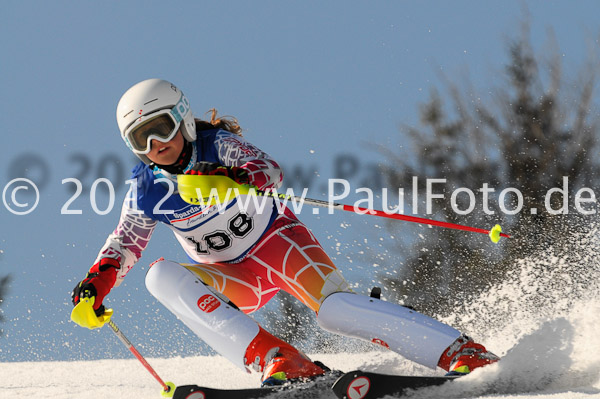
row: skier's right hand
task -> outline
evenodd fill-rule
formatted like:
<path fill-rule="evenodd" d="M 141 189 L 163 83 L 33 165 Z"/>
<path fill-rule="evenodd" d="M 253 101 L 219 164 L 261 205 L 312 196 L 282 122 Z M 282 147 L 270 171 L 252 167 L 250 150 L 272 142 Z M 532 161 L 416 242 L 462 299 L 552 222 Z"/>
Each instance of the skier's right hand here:
<path fill-rule="evenodd" d="M 227 177 L 239 184 L 249 184 L 250 182 L 248 171 L 241 167 L 231 166 L 224 166 L 217 163 L 203 161 L 199 161 L 185 174 L 198 175 L 218 175 Z"/>
<path fill-rule="evenodd" d="M 73 309 L 71 313 L 71 320 L 80 326 L 91 329 L 102 327 L 105 323 L 109 322 L 113 313 L 113 309 L 105 309 L 102 306 L 104 313 L 98 316 L 93 308 L 95 300 L 95 297 L 86 298 L 81 298 L 81 300 Z"/>
<path fill-rule="evenodd" d="M 99 262 L 92 266 L 85 279 L 76 285 L 72 293 L 72 301 L 75 307 L 71 315 L 72 320 L 83 327 L 90 328 L 95 328 L 100 327 L 109 321 L 112 310 L 106 310 L 102 302 L 114 285 L 116 280 L 117 270 L 120 269 L 120 264 L 116 259 L 108 258 L 102 258 Z"/>

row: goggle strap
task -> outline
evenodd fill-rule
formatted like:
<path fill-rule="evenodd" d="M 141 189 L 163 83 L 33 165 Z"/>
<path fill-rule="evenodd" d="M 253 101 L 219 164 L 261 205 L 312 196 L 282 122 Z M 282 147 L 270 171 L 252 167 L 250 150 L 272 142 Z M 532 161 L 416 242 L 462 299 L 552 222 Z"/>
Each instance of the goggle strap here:
<path fill-rule="evenodd" d="M 171 114 L 178 123 L 182 121 L 184 116 L 188 111 L 189 113 L 189 102 L 188 102 L 186 97 L 182 94 L 180 99 L 176 105 L 172 108 L 170 112 Z"/>

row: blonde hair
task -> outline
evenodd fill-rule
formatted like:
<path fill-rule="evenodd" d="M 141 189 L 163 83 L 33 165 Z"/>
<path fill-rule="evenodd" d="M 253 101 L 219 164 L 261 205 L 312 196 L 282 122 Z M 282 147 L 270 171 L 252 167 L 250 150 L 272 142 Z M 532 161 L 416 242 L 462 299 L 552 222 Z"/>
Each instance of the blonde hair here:
<path fill-rule="evenodd" d="M 218 117 L 218 112 L 214 107 L 208 111 L 204 114 L 206 115 L 210 113 L 210 121 L 205 121 L 200 119 L 196 119 L 196 123 L 202 127 L 209 128 L 219 128 L 228 131 L 237 135 L 242 136 L 242 129 L 238 122 L 236 118 L 232 116 L 226 116 Z"/>

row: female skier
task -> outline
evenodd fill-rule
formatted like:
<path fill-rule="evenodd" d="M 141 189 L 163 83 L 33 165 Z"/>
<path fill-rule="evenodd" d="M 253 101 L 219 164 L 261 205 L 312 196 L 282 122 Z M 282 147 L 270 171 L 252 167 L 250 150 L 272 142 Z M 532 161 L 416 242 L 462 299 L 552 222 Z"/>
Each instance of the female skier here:
<path fill-rule="evenodd" d="M 194 333 L 222 355 L 242 368 L 262 372 L 262 385 L 271 385 L 323 375 L 327 370 L 326 366 L 311 361 L 304 353 L 266 331 L 247 315 L 261 308 L 282 288 L 317 313 L 318 324 L 325 330 L 378 343 L 417 363 L 433 368 L 437 366 L 452 373 L 468 373 L 474 369 L 498 361 L 497 357 L 454 328 L 402 306 L 351 292 L 347 283 L 309 229 L 287 208 L 280 212 L 273 198 L 264 198 L 268 205 L 260 208 L 250 200 L 242 211 L 239 204 L 243 196 L 235 197 L 221 207 L 192 205 L 183 201 L 177 192 L 176 175 L 190 173 L 201 175 L 222 175 L 226 181 L 252 185 L 261 190 L 280 187 L 283 177 L 280 166 L 268 155 L 244 139 L 235 119 L 217 119 L 214 110 L 210 122 L 194 118 L 188 100 L 178 88 L 163 79 L 149 79 L 134 85 L 119 100 L 116 115 L 122 139 L 141 161 L 132 172 L 138 186 L 132 186 L 126 196 L 117 228 L 109 236 L 84 280 L 75 287 L 72 297 L 75 306 L 84 298 L 90 298 L 95 314 L 90 318 L 73 318 L 77 323 L 86 328 L 100 327 L 111 318 L 112 310 L 104 308 L 103 301 L 112 288 L 119 285 L 145 249 L 158 222 L 166 223 L 194 264 L 183 264 L 161 259 L 151 266 L 146 276 L 146 285 L 150 293 L 187 325 Z"/>

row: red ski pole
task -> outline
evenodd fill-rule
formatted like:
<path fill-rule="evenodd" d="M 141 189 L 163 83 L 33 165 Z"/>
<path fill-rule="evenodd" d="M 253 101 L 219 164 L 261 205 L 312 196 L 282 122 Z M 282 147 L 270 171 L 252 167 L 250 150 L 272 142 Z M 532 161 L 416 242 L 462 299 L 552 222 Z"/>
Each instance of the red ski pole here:
<path fill-rule="evenodd" d="M 395 213 L 393 214 L 383 212 L 383 211 L 371 209 L 354 207 L 348 205 L 336 204 L 332 204 L 338 208 L 336 209 L 341 209 L 345 211 L 365 213 L 366 214 L 411 222 L 465 231 L 489 235 L 494 242 L 497 242 L 496 237 L 503 237 L 510 238 L 510 236 L 501 232 L 499 225 L 494 226 L 491 230 L 489 230 L 457 224 L 419 217 Z M 311 200 L 306 199 L 307 203 L 312 204 Z"/>
<path fill-rule="evenodd" d="M 137 350 L 120 330 L 115 323 L 111 320 L 109 320 L 108 323 L 112 330 L 117 336 L 119 339 L 131 352 L 142 364 L 149 372 L 161 385 L 163 389 L 162 394 L 163 397 L 172 397 L 175 389 L 175 385 L 171 382 L 165 383 L 152 367 L 146 360 Z"/>
<path fill-rule="evenodd" d="M 228 199 L 243 194 L 277 198 L 281 200 L 289 200 L 300 203 L 304 203 L 314 206 L 340 210 L 376 216 L 441 227 L 489 235 L 492 242 L 497 243 L 501 237 L 511 238 L 508 234 L 502 233 L 500 225 L 496 225 L 489 230 L 425 218 L 358 207 L 343 204 L 279 193 L 275 190 L 259 190 L 253 186 L 239 184 L 224 176 L 212 175 L 202 175 L 186 174 L 177 176 L 179 194 L 184 201 L 191 204 L 213 205 L 213 202 L 220 202 L 223 198 Z M 208 198 L 204 195 L 209 193 Z"/>

